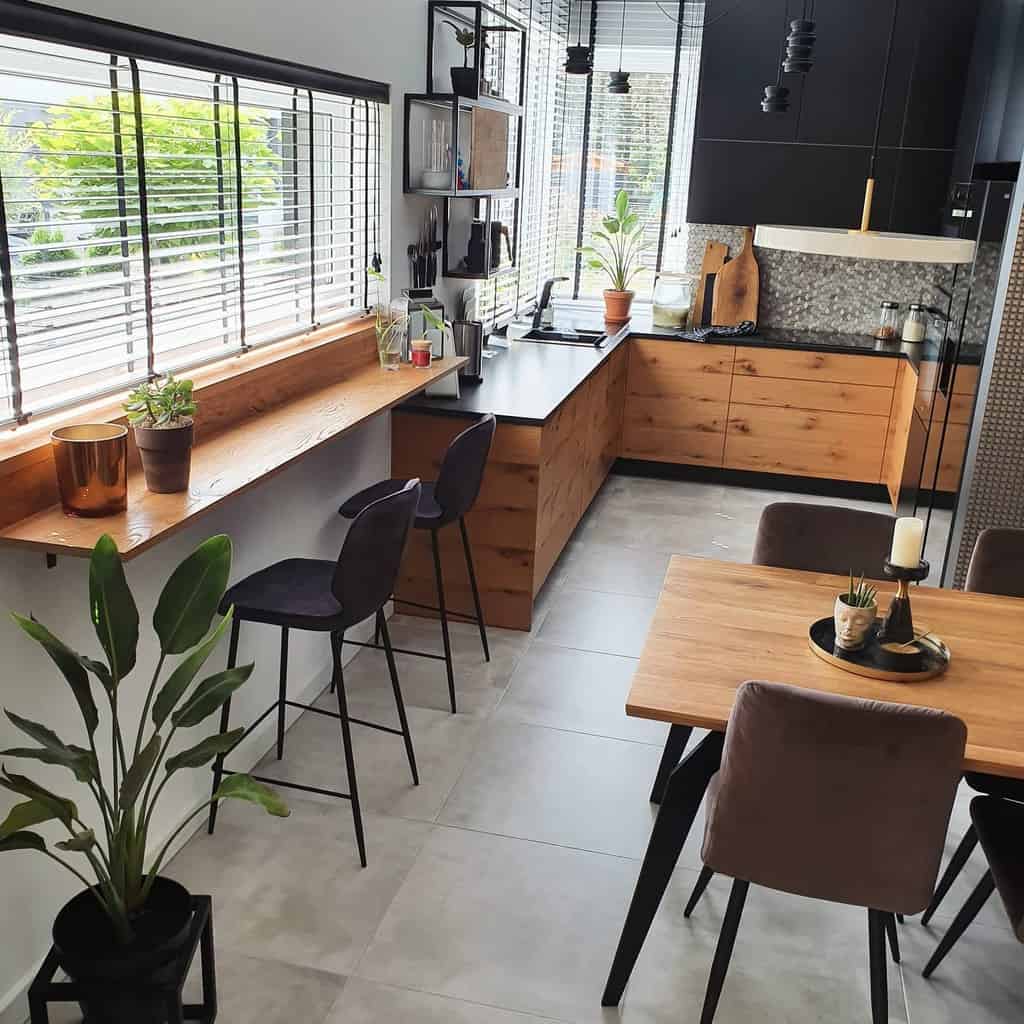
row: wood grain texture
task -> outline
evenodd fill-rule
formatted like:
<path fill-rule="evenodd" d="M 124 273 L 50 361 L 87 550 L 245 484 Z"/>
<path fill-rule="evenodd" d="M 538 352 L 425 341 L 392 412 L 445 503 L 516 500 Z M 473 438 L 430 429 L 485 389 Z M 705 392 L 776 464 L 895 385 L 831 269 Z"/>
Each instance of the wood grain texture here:
<path fill-rule="evenodd" d="M 907 452 L 907 446 L 913 413 L 917 379 L 916 371 L 906 362 L 899 367 L 890 416 L 887 425 L 885 448 L 880 477 L 889 494 L 893 509 L 897 511 Z"/>
<path fill-rule="evenodd" d="M 726 263 L 718 272 L 715 279 L 713 295 L 712 324 L 730 326 L 746 321 L 757 322 L 759 297 L 759 269 L 753 250 L 753 230 L 745 227 L 741 250 L 734 259 Z"/>
<path fill-rule="evenodd" d="M 541 427 L 498 423 L 479 496 L 467 520 L 485 620 L 492 626 L 528 630 L 532 619 L 534 560 L 536 546 Z M 392 413 L 392 476 L 404 478 L 417 476 L 425 480 L 436 480 L 443 454 L 452 438 L 474 422 L 476 418 L 441 416 L 397 410 Z M 420 616 L 432 614 L 401 604 L 401 599 L 436 605 L 437 599 L 429 533 L 416 530 L 412 531 L 395 591 L 399 610 Z M 448 608 L 464 612 L 472 610 L 472 597 L 458 527 L 453 525 L 438 532 Z"/>
<path fill-rule="evenodd" d="M 701 326 L 704 322 L 705 312 L 711 313 L 705 310 L 705 302 L 706 280 L 709 274 L 717 274 L 725 263 L 728 255 L 728 248 L 726 244 L 714 241 L 707 241 L 699 273 L 692 305 L 690 320 L 690 325 Z"/>
<path fill-rule="evenodd" d="M 894 386 L 897 368 L 901 361 L 895 358 L 860 354 L 827 353 L 784 349 L 768 349 L 737 346 L 734 371 L 738 375 L 743 375 L 881 386 L 890 388 Z"/>
<path fill-rule="evenodd" d="M 887 417 L 835 412 L 802 411 L 732 403 L 729 408 L 728 427 L 725 442 L 724 465 L 728 468 L 874 483 L 879 481 L 888 424 Z"/>
<path fill-rule="evenodd" d="M 725 729 L 737 687 L 747 679 L 765 679 L 838 694 L 942 709 L 963 719 L 969 732 L 964 768 L 1024 779 L 1024 640 L 1019 627 L 1024 610 L 1024 600 L 915 586 L 912 597 L 915 623 L 940 635 L 953 654 L 945 675 L 912 684 L 892 683 L 855 676 L 827 664 L 808 650 L 806 633 L 811 622 L 829 613 L 844 578 L 804 572 L 677 556 L 672 559 L 627 702 L 628 715 L 717 730 Z M 882 594 L 883 606 L 892 594 Z"/>
<path fill-rule="evenodd" d="M 103 532 L 112 535 L 125 559 L 133 558 L 230 497 L 247 490 L 280 471 L 324 443 L 342 435 L 422 389 L 424 385 L 455 371 L 465 360 L 457 357 L 436 362 L 428 371 L 406 366 L 393 373 L 380 369 L 374 353 L 373 362 L 364 361 L 347 372 L 336 369 L 336 380 L 314 391 L 260 410 L 259 392 L 249 396 L 251 415 L 240 421 L 230 421 L 218 432 L 207 423 L 193 452 L 190 490 L 177 494 L 155 494 L 147 490 L 140 470 L 129 471 L 128 512 L 95 520 L 66 517 L 57 504 L 0 531 L 0 543 L 26 547 L 58 554 L 87 556 Z"/>
<path fill-rule="evenodd" d="M 894 390 L 889 387 L 837 383 L 813 380 L 790 380 L 736 375 L 732 383 L 731 401 L 735 403 L 797 409 L 844 412 L 878 416 L 889 416 Z"/>

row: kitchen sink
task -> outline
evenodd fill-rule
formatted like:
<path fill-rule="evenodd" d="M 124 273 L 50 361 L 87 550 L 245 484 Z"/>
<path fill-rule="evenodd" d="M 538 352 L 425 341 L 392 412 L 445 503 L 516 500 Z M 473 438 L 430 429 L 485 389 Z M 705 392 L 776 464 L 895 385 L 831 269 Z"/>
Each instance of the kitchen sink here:
<path fill-rule="evenodd" d="M 533 329 L 521 336 L 520 340 L 551 344 L 591 347 L 602 347 L 607 340 L 607 335 L 601 331 L 567 329 L 559 331 L 546 329 Z"/>

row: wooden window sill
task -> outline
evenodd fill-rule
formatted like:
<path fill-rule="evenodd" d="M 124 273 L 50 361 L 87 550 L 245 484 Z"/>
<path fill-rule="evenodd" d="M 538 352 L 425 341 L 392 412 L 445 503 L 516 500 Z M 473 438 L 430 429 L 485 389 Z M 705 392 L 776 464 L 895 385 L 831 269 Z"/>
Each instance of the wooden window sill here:
<path fill-rule="evenodd" d="M 58 503 L 49 432 L 66 422 L 110 422 L 122 420 L 119 401 L 96 403 L 68 415 L 22 429 L 0 444 L 0 492 L 5 496 L 0 514 L 0 543 L 52 553 L 87 557 L 99 536 L 109 532 L 125 559 L 133 558 L 225 500 L 278 473 L 306 453 L 351 430 L 463 365 L 463 358 L 437 359 L 428 371 L 404 365 L 396 372 L 381 370 L 377 360 L 372 321 L 367 319 L 239 356 L 193 373 L 199 408 L 189 491 L 178 494 L 157 494 L 147 491 L 133 443 L 129 444 L 128 512 L 96 519 L 65 517 Z"/>

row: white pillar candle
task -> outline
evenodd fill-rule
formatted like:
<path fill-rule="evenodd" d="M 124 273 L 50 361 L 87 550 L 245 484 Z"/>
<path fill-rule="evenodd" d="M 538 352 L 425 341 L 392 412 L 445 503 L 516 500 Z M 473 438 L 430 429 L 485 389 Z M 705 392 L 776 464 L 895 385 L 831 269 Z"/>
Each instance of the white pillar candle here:
<path fill-rule="evenodd" d="M 896 520 L 890 557 L 891 564 L 902 567 L 915 568 L 919 565 L 923 548 L 924 524 L 922 519 L 914 517 L 901 517 Z"/>

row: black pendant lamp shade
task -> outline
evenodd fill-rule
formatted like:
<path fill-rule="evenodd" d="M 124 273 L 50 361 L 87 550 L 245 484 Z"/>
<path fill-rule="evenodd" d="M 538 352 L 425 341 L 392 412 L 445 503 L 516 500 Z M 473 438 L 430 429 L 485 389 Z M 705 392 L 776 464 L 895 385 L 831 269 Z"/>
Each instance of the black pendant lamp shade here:
<path fill-rule="evenodd" d="M 789 88 L 781 85 L 769 85 L 764 87 L 764 96 L 761 102 L 763 113 L 783 113 L 789 110 Z"/>
<path fill-rule="evenodd" d="M 786 41 L 786 54 L 782 66 L 784 72 L 805 74 L 810 71 L 814 64 L 813 53 L 816 38 L 814 21 L 806 19 L 797 19 L 790 22 L 790 31 Z"/>
<path fill-rule="evenodd" d="M 628 94 L 630 92 L 629 73 L 621 71 L 611 72 L 609 82 L 607 89 L 608 93 L 618 95 Z"/>
<path fill-rule="evenodd" d="M 593 56 L 589 47 L 583 45 L 567 46 L 567 58 L 564 69 L 567 74 L 578 75 L 590 75 L 593 71 Z"/>

